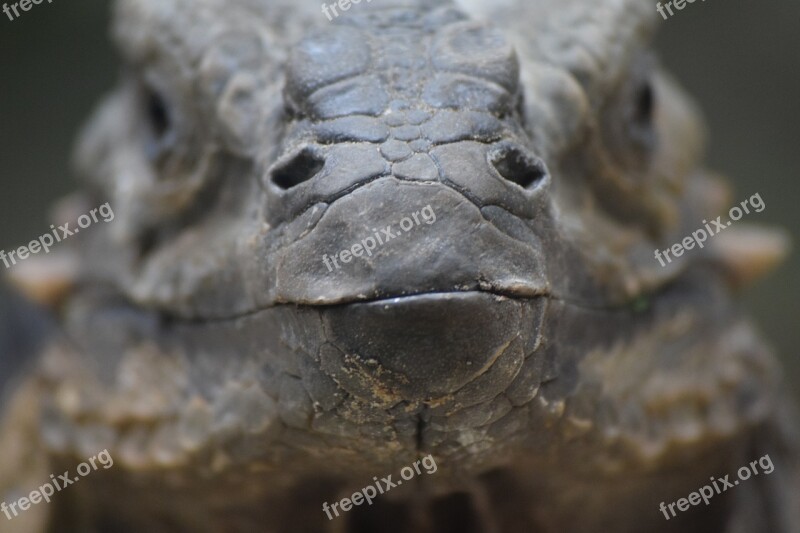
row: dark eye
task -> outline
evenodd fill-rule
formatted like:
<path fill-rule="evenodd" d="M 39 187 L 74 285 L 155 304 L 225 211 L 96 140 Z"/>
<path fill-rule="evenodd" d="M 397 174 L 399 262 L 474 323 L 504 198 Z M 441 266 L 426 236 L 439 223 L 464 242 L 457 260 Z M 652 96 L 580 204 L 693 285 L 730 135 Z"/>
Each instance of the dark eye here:
<path fill-rule="evenodd" d="M 633 61 L 627 74 L 601 110 L 600 122 L 604 144 L 615 161 L 621 168 L 639 175 L 647 170 L 658 147 L 657 121 L 658 117 L 658 97 L 657 70 L 652 58 L 648 55 L 641 55 Z"/>
<path fill-rule="evenodd" d="M 147 117 L 153 132 L 157 138 L 163 138 L 171 128 L 171 118 L 165 102 L 162 96 L 152 89 L 146 89 L 145 102 Z"/>
<path fill-rule="evenodd" d="M 176 140 L 175 116 L 168 102 L 161 92 L 149 85 L 143 83 L 139 88 L 139 108 L 144 124 L 144 129 L 145 150 L 150 160 L 154 163 L 161 163 L 171 152 Z"/>
<path fill-rule="evenodd" d="M 653 84 L 649 78 L 632 81 L 623 95 L 620 120 L 620 128 L 619 132 L 621 144 L 616 147 L 625 151 L 626 144 L 630 152 L 640 159 L 649 155 L 654 149 L 656 144 L 655 117 L 657 102 L 657 95 Z"/>
<path fill-rule="evenodd" d="M 654 147 L 656 141 L 655 126 L 657 103 L 657 92 L 653 80 L 653 68 L 649 61 L 644 59 L 634 64 L 630 78 L 621 94 L 621 107 L 623 127 L 626 131 L 628 139 L 633 142 L 633 149 L 649 153 Z"/>
<path fill-rule="evenodd" d="M 649 127 L 653 120 L 655 105 L 655 94 L 651 83 L 648 81 L 641 84 L 635 93 L 635 97 L 633 115 L 633 121 L 642 127 Z"/>

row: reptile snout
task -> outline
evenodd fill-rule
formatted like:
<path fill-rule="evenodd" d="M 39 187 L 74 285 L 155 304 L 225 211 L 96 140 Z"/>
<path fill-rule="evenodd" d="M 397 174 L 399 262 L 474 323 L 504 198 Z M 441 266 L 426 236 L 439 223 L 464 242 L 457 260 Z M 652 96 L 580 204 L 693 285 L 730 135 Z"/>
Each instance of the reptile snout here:
<path fill-rule="evenodd" d="M 290 227 L 301 236 L 279 250 L 271 266 L 277 302 L 317 305 L 329 305 L 435 292 L 460 292 L 478 290 L 524 299 L 546 294 L 549 288 L 542 245 L 531 224 L 495 205 L 481 207 L 454 188 L 440 182 L 408 182 L 389 176 L 374 180 L 328 205 L 319 204 L 307 212 Z"/>
<path fill-rule="evenodd" d="M 538 321 L 549 288 L 541 235 L 550 182 L 549 170 L 535 152 L 523 124 L 518 59 L 512 46 L 494 27 L 459 19 L 453 12 L 438 12 L 414 23 L 397 39 L 334 25 L 299 42 L 287 62 L 284 99 L 287 121 L 280 153 L 261 169 L 262 186 L 266 196 L 265 220 L 281 236 L 268 269 L 275 286 L 271 301 L 315 308 L 326 329 L 318 360 L 323 370 L 352 395 L 387 407 L 403 401 L 431 401 L 446 397 L 464 406 L 488 401 L 508 386 L 538 338 Z"/>
<path fill-rule="evenodd" d="M 380 178 L 389 177 L 401 182 L 424 183 L 440 183 L 458 192 L 479 207 L 494 205 L 502 207 L 518 217 L 535 218 L 539 199 L 545 194 L 550 178 L 545 163 L 522 142 L 512 137 L 504 138 L 501 125 L 493 117 L 472 113 L 441 112 L 434 115 L 428 127 L 407 125 L 385 130 L 386 135 L 369 142 L 330 142 L 322 137 L 311 143 L 304 143 L 290 150 L 269 168 L 265 175 L 268 221 L 272 226 L 292 221 L 316 204 L 329 204 Z M 493 140 L 487 140 L 485 131 L 498 128 Z"/>

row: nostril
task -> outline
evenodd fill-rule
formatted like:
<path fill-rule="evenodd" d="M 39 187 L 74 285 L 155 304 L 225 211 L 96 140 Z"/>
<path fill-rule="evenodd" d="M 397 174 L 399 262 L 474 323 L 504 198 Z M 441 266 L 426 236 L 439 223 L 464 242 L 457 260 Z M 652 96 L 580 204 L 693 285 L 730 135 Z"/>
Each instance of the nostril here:
<path fill-rule="evenodd" d="M 528 155 L 519 149 L 511 147 L 501 149 L 490 157 L 490 162 L 501 177 L 522 187 L 527 189 L 537 184 L 547 176 L 547 170 L 543 162 L 539 159 Z"/>
<path fill-rule="evenodd" d="M 318 173 L 324 166 L 324 159 L 306 147 L 285 163 L 277 165 L 270 173 L 270 180 L 278 187 L 284 190 L 290 189 L 310 179 Z"/>

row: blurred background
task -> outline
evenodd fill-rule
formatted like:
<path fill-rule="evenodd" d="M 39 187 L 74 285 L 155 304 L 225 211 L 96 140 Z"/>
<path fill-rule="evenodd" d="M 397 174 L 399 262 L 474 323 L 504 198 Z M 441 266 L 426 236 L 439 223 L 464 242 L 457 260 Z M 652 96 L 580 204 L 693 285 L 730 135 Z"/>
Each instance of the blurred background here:
<path fill-rule="evenodd" d="M 797 251 L 800 241 L 800 183 L 800 3 L 795 0 L 711 0 L 690 4 L 666 21 L 661 20 L 657 46 L 663 61 L 702 106 L 710 128 L 709 165 L 729 176 L 736 188 L 735 203 L 760 192 L 767 209 L 744 219 L 786 227 L 796 242 L 789 261 L 771 276 L 743 293 L 742 300 L 787 364 L 789 385 L 800 398 L 800 362 L 796 356 L 800 343 L 800 302 L 800 256 Z M 118 67 L 107 37 L 109 2 L 105 0 L 56 1 L 35 5 L 13 22 L 0 12 L 0 165 L 3 186 L 0 195 L 0 249 L 10 250 L 28 242 L 50 228 L 47 213 L 52 201 L 76 188 L 74 178 L 69 171 L 70 154 L 75 134 L 101 96 L 113 86 Z M 587 9 L 601 9 L 602 0 L 587 3 Z M 0 294 L 0 314 L 5 300 Z"/>

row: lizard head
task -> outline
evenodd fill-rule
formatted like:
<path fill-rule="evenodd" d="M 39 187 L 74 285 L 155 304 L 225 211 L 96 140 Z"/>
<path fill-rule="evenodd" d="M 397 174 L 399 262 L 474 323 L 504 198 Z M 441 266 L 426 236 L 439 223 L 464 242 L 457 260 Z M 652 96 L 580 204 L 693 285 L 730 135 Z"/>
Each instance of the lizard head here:
<path fill-rule="evenodd" d="M 535 400 L 551 406 L 572 391 L 580 349 L 567 339 L 581 328 L 575 309 L 625 309 L 668 284 L 690 263 L 682 257 L 664 269 L 652 257 L 654 247 L 687 234 L 678 214 L 707 216 L 720 206 L 719 189 L 698 164 L 703 137 L 693 106 L 647 52 L 654 19 L 645 2 L 621 1 L 600 8 L 593 3 L 550 1 L 491 7 L 488 2 L 362 2 L 330 23 L 317 9 L 286 2 L 122 0 L 117 6 L 115 36 L 128 68 L 120 86 L 98 112 L 79 146 L 78 161 L 93 194 L 115 206 L 116 221 L 90 234 L 81 262 L 87 285 L 110 287 L 137 310 L 162 317 L 160 335 L 192 358 L 207 401 L 233 382 L 257 381 L 265 418 L 299 431 L 338 436 L 350 448 L 367 439 L 384 451 L 450 445 L 452 432 L 468 432 L 475 454 L 498 435 L 527 435 L 523 419 Z"/>

